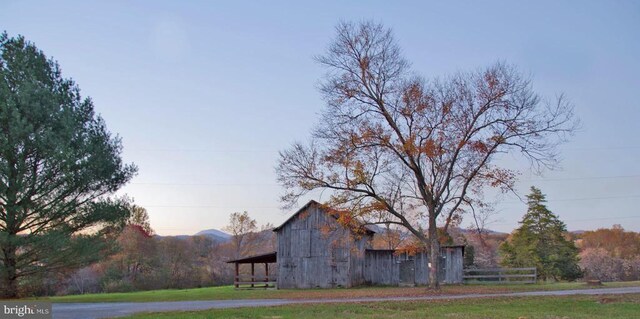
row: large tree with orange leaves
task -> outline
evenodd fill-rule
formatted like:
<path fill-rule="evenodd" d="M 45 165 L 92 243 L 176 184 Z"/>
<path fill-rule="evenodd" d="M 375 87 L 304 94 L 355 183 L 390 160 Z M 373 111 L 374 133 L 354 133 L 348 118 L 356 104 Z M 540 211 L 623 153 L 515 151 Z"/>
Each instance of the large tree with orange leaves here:
<path fill-rule="evenodd" d="M 366 22 L 361 24 L 342 23 L 337 26 L 337 36 L 324 55 L 316 60 L 328 70 L 320 89 L 327 103 L 309 145 L 298 143 L 281 152 L 276 170 L 279 182 L 287 189 L 282 201 L 292 205 L 302 196 L 313 190 L 331 190 L 332 195 L 327 204 L 347 210 L 369 223 L 402 225 L 430 250 L 430 287 L 437 288 L 439 284 L 437 276 L 439 245 L 437 233 L 439 222 L 444 231 L 459 220 L 465 211 L 474 212 L 483 207 L 482 192 L 485 187 L 498 187 L 506 191 L 512 188 L 517 173 L 495 164 L 495 158 L 504 153 L 518 153 L 530 161 L 535 169 L 551 167 L 556 163 L 556 147 L 577 125 L 570 105 L 561 97 L 552 102 L 545 102 L 533 91 L 530 82 L 513 67 L 499 63 L 480 71 L 458 74 L 442 79 L 427 81 L 413 74 L 390 30 L 378 24 Z"/>

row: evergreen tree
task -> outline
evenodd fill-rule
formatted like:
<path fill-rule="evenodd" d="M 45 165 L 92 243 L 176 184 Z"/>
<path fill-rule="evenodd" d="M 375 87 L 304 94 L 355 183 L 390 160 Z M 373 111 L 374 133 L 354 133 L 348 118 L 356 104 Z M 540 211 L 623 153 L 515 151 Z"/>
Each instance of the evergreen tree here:
<path fill-rule="evenodd" d="M 545 206 L 545 195 L 537 188 L 531 186 L 531 192 L 528 196 L 528 210 L 520 223 L 520 227 L 513 232 L 509 239 L 500 246 L 500 251 L 502 255 L 502 265 L 510 267 L 529 267 L 536 266 L 539 278 L 545 280 L 549 278 L 567 280 L 574 280 L 580 277 L 581 273 L 578 264 L 578 250 L 572 241 L 568 240 L 565 236 L 566 232 L 566 225 Z"/>
<path fill-rule="evenodd" d="M 14 298 L 18 296 L 21 281 L 28 281 L 53 271 L 83 266 L 98 259 L 103 242 L 100 231 L 105 226 L 119 223 L 130 215 L 125 202 L 111 200 L 107 198 L 131 179 L 137 170 L 134 165 L 123 163 L 121 157 L 122 146 L 119 138 L 111 135 L 102 119 L 95 114 L 92 100 L 81 97 L 79 88 L 72 80 L 63 78 L 58 64 L 22 37 L 10 38 L 3 32 L 0 36 L 0 298 Z"/>

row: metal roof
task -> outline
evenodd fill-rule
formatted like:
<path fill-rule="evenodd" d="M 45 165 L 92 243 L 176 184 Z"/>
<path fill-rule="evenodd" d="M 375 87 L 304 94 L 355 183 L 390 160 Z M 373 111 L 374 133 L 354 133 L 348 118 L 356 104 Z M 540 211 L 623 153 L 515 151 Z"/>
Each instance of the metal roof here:
<path fill-rule="evenodd" d="M 273 231 L 277 231 L 280 229 L 299 214 L 304 211 L 309 207 L 312 205 L 316 205 L 320 206 L 321 205 L 317 202 L 313 200 L 310 200 L 310 201 L 297 211 L 279 226 L 274 228 L 273 227 Z"/>

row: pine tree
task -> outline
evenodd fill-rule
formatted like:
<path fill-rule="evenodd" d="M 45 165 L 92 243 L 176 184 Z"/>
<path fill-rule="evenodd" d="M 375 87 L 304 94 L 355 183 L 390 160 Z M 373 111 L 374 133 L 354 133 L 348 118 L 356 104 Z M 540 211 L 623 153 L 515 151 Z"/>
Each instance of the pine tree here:
<path fill-rule="evenodd" d="M 105 244 L 101 232 L 103 227 L 126 220 L 130 214 L 121 200 L 110 200 L 110 196 L 129 181 L 137 171 L 135 165 L 123 163 L 121 156 L 122 146 L 120 138 L 109 133 L 103 119 L 96 114 L 91 99 L 81 97 L 79 88 L 71 79 L 63 78 L 59 65 L 22 36 L 11 38 L 5 33 L 0 33 L 0 298 L 17 298 L 22 281 L 35 281 L 50 272 L 82 267 L 100 258 L 101 247 Z"/>
<path fill-rule="evenodd" d="M 502 257 L 502 265 L 510 267 L 536 267 L 540 279 L 545 280 L 549 278 L 567 280 L 574 280 L 580 277 L 581 273 L 578 264 L 578 250 L 572 241 L 568 240 L 565 236 L 566 232 L 566 225 L 557 216 L 547 209 L 545 195 L 537 188 L 531 186 L 531 193 L 527 195 L 528 203 L 528 210 L 520 223 L 520 227 L 513 232 L 509 239 L 501 245 L 500 250 Z"/>

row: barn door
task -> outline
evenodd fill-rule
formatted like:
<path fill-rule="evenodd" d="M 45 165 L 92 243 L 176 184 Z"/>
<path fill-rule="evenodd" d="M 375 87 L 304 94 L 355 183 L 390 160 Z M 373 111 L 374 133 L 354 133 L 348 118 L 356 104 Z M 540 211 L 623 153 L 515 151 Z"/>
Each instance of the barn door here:
<path fill-rule="evenodd" d="M 447 283 L 449 282 L 447 276 L 448 276 L 447 271 L 449 269 L 449 265 L 446 263 L 449 263 L 450 258 L 447 258 L 446 254 L 444 253 L 437 258 L 439 258 L 439 262 L 438 277 L 441 283 Z"/>
<path fill-rule="evenodd" d="M 407 260 L 405 261 L 401 261 L 399 265 L 399 284 L 403 286 L 415 286 L 415 260 Z"/>

